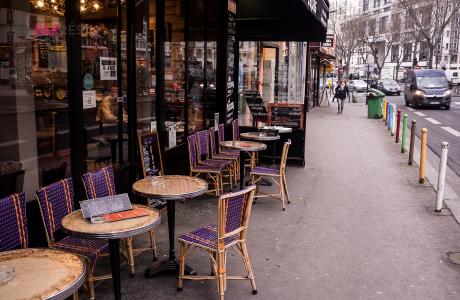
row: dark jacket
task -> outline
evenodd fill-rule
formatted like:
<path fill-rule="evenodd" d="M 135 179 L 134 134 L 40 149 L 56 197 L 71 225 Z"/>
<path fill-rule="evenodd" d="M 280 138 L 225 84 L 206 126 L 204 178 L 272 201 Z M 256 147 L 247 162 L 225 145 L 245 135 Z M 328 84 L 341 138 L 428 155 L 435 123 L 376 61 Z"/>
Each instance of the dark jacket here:
<path fill-rule="evenodd" d="M 348 90 L 348 86 L 346 84 L 343 88 L 342 90 L 341 85 L 338 85 L 335 90 L 335 97 L 343 100 L 346 99 L 347 96 L 349 92 Z"/>

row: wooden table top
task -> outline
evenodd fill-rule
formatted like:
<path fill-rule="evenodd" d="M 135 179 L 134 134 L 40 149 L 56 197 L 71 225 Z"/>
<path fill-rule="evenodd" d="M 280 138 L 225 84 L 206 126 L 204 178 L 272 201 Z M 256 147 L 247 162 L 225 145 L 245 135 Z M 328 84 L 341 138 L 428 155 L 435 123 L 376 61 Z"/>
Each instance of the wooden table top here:
<path fill-rule="evenodd" d="M 250 141 L 225 141 L 221 143 L 221 147 L 227 148 L 236 149 L 241 151 L 252 152 L 264 150 L 267 148 L 266 144 L 258 142 Z"/>
<path fill-rule="evenodd" d="M 271 135 L 267 135 L 263 133 L 255 132 L 244 132 L 246 133 L 241 133 L 240 136 L 241 137 L 245 139 L 259 141 L 275 141 L 280 139 L 280 136 L 278 135 L 275 136 Z"/>
<path fill-rule="evenodd" d="M 84 283 L 86 276 L 86 265 L 78 256 L 67 252 L 56 250 L 35 248 L 26 249 L 16 250 L 0 253 L 0 265 L 9 266 L 15 268 L 15 277 L 5 285 L 0 285 L 0 298 L 5 299 L 65 299 L 70 296 Z"/>
<path fill-rule="evenodd" d="M 154 176 L 145 178 L 135 182 L 133 185 L 133 192 L 139 195 L 146 197 L 158 198 L 168 200 L 178 200 L 196 197 L 201 195 L 207 192 L 208 188 L 207 182 L 199 178 L 189 176 L 175 175 L 166 175 L 164 176 Z"/>
<path fill-rule="evenodd" d="M 92 223 L 88 220 L 83 218 L 81 210 L 76 211 L 64 217 L 62 221 L 62 228 L 71 235 L 84 238 L 105 239 L 117 239 L 124 238 L 142 233 L 150 230 L 160 224 L 161 218 L 159 211 L 142 205 L 133 205 L 133 208 L 137 207 L 141 207 L 145 209 L 149 212 L 148 216 L 141 217 L 111 222 L 97 223 Z"/>

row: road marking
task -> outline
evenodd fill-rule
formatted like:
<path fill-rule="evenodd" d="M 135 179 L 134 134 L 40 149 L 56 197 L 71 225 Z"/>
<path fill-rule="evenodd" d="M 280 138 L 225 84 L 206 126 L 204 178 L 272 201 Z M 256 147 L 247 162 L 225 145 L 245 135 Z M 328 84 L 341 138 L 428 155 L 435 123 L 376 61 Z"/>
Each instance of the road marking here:
<path fill-rule="evenodd" d="M 422 117 L 426 116 L 426 115 L 420 112 L 414 112 L 414 114 L 415 114 Z"/>
<path fill-rule="evenodd" d="M 431 123 L 437 125 L 441 124 L 442 123 L 432 118 L 426 118 L 424 119 Z"/>
<path fill-rule="evenodd" d="M 406 107 L 407 110 L 411 111 L 415 111 L 416 110 L 410 107 Z"/>
<path fill-rule="evenodd" d="M 460 137 L 460 132 L 450 127 L 440 127 L 444 130 L 448 132 L 457 137 Z"/>

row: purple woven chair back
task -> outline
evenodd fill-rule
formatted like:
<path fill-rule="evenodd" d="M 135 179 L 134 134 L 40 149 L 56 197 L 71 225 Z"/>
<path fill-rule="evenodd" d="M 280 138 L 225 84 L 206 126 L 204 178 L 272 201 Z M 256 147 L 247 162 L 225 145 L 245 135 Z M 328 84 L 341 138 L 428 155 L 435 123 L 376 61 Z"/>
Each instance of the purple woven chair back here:
<path fill-rule="evenodd" d="M 61 180 L 45 187 L 38 189 L 36 192 L 43 218 L 46 230 L 47 236 L 50 242 L 54 242 L 56 232 L 61 229 L 61 221 L 65 216 L 73 211 L 73 201 L 74 197 L 72 180 L 69 178 Z"/>
<path fill-rule="evenodd" d="M 25 202 L 25 193 L 17 193 L 4 198 L 0 200 L 0 251 L 7 251 L 22 248 L 27 248 L 28 244 L 28 234 L 26 221 Z"/>
<path fill-rule="evenodd" d="M 211 156 L 217 154 L 216 142 L 215 137 L 215 131 L 213 127 L 208 129 L 209 134 L 210 148 Z"/>
<path fill-rule="evenodd" d="M 112 166 L 108 166 L 94 172 L 89 172 L 83 175 L 82 177 L 87 196 L 88 199 L 92 199 L 102 197 L 111 196 L 116 194 L 113 170 Z"/>
<path fill-rule="evenodd" d="M 208 132 L 207 130 L 204 130 L 196 132 L 197 147 L 198 157 L 198 161 L 201 161 L 202 157 L 209 158 L 209 143 Z"/>
<path fill-rule="evenodd" d="M 225 129 L 224 124 L 219 124 L 218 127 L 218 140 L 219 144 L 220 144 L 225 141 Z"/>
<path fill-rule="evenodd" d="M 238 120 L 233 120 L 232 123 L 232 129 L 233 137 L 233 141 L 235 141 L 239 140 L 240 133 L 239 132 L 239 125 Z"/>
<path fill-rule="evenodd" d="M 191 168 L 196 166 L 197 164 L 196 145 L 196 141 L 195 134 L 193 134 L 187 137 L 188 146 L 189 158 L 190 168 L 191 166 Z"/>
<path fill-rule="evenodd" d="M 229 193 L 224 195 L 219 198 L 218 207 L 219 214 L 218 215 L 218 233 L 219 243 L 223 242 L 223 239 L 235 235 L 240 235 L 240 238 L 244 238 L 246 234 L 247 228 L 255 190 L 255 186 L 251 186 L 243 190 L 235 193 Z M 233 232 L 235 232 L 234 234 L 228 235 Z"/>

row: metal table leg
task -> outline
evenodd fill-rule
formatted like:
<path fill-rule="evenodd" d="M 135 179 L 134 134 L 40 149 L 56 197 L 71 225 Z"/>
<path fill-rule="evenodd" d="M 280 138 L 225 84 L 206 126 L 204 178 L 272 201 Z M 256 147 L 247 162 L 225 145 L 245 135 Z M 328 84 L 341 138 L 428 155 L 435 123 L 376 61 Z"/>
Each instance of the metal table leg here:
<path fill-rule="evenodd" d="M 121 299 L 121 292 L 120 269 L 120 258 L 119 239 L 110 239 L 109 242 L 110 261 L 111 265 L 112 278 L 114 294 L 114 298 L 117 300 Z"/>

